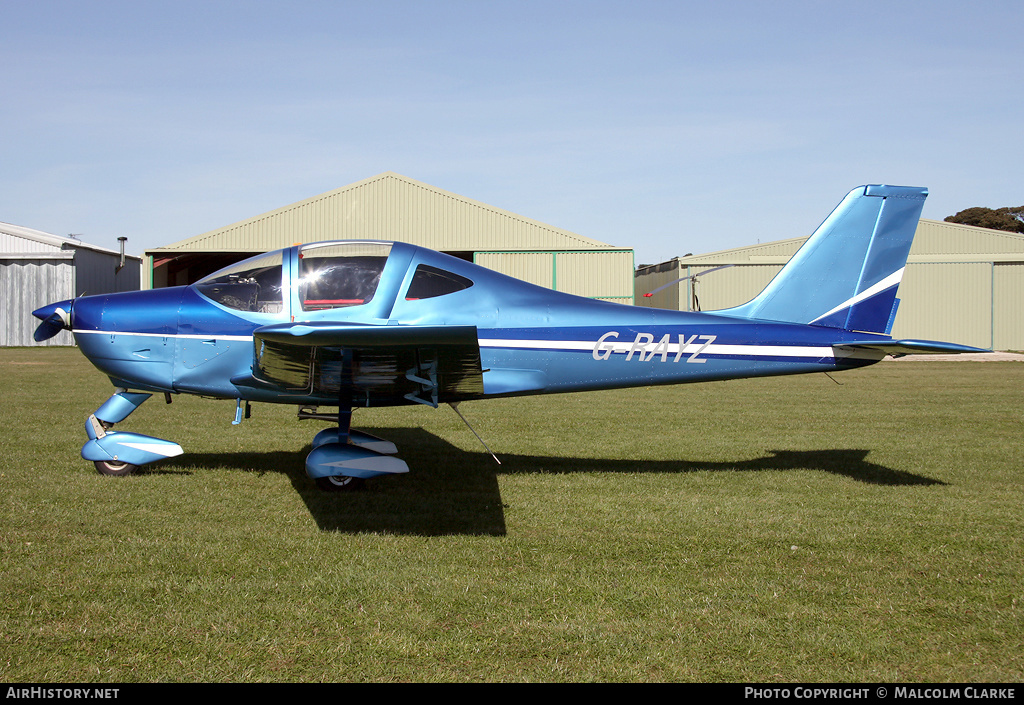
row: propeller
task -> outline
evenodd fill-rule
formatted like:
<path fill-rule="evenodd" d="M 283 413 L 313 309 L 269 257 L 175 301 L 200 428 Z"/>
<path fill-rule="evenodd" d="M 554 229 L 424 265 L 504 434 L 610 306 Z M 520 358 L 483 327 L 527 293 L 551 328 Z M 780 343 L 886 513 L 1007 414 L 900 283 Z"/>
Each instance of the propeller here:
<path fill-rule="evenodd" d="M 74 300 L 70 300 L 49 305 L 33 311 L 33 315 L 42 321 L 37 327 L 32 338 L 37 342 L 45 341 L 55 336 L 61 331 L 72 327 L 72 316 Z"/>

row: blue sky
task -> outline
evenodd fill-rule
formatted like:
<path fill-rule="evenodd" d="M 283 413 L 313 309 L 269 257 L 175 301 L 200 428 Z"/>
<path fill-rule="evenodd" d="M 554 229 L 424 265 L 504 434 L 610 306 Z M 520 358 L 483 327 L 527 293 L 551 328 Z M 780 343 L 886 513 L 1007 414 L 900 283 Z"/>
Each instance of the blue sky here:
<path fill-rule="evenodd" d="M 1024 3 L 1016 2 L 676 2 L 530 1 L 206 2 L 0 0 L 0 220 L 114 248 L 124 235 L 131 253 L 177 241 L 389 170 L 613 245 L 635 248 L 637 264 L 809 234 L 852 186 L 878 182 L 930 188 L 923 217 L 939 219 L 969 206 L 1016 206 L 1024 203 L 1019 157 L 1023 153 Z"/>

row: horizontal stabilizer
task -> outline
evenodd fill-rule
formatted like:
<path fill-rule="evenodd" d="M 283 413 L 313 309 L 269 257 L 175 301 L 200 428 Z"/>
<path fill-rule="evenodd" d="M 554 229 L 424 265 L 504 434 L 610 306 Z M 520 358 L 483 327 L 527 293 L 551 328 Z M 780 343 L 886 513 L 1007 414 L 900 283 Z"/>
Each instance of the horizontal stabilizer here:
<path fill-rule="evenodd" d="M 952 343 L 934 341 L 914 340 L 895 340 L 887 341 L 868 340 L 845 342 L 832 346 L 841 349 L 868 350 L 879 351 L 889 355 L 898 356 L 913 354 L 947 354 L 980 353 L 991 352 L 991 350 L 983 349 Z"/>

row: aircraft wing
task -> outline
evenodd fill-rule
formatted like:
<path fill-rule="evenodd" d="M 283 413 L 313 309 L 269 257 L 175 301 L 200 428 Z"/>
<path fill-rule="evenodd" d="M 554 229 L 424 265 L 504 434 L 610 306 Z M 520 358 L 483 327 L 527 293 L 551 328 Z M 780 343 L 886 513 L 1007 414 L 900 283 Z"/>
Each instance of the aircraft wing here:
<path fill-rule="evenodd" d="M 271 325 L 254 330 L 254 361 L 251 377 L 231 381 L 242 387 L 268 388 L 317 396 L 353 406 L 370 406 L 408 402 L 430 405 L 479 397 L 483 394 L 483 380 L 476 326 L 363 325 L 328 322 L 306 322 Z"/>
<path fill-rule="evenodd" d="M 833 347 L 842 349 L 869 350 L 879 351 L 889 355 L 898 356 L 913 354 L 951 354 L 992 352 L 991 350 L 983 349 L 952 343 L 908 339 L 902 340 L 881 341 L 877 340 L 852 341 L 835 344 Z"/>

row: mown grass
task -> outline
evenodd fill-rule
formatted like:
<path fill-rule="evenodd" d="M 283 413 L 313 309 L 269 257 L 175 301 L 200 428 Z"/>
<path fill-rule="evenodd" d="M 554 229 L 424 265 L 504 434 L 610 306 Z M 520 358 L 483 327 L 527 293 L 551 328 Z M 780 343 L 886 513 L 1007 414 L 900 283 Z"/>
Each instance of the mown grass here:
<path fill-rule="evenodd" d="M 310 438 L 324 424 L 296 421 L 293 408 L 258 404 L 251 419 L 233 427 L 234 403 L 179 397 L 169 407 L 155 396 L 123 424 L 124 428 L 179 441 L 187 453 L 127 479 L 101 477 L 79 456 L 85 419 L 112 392 L 108 382 L 73 349 L 0 349 L 2 531 L 0 559 L 0 681 L 927 681 L 1019 681 L 1024 675 L 1022 480 L 1020 453 L 1024 403 L 1024 364 L 891 362 L 830 378 L 821 375 L 471 403 L 460 407 L 502 461 L 499 467 L 449 408 L 374 409 L 357 412 L 357 425 L 396 441 L 413 472 L 373 481 L 362 494 L 322 494 L 302 471 Z"/>

